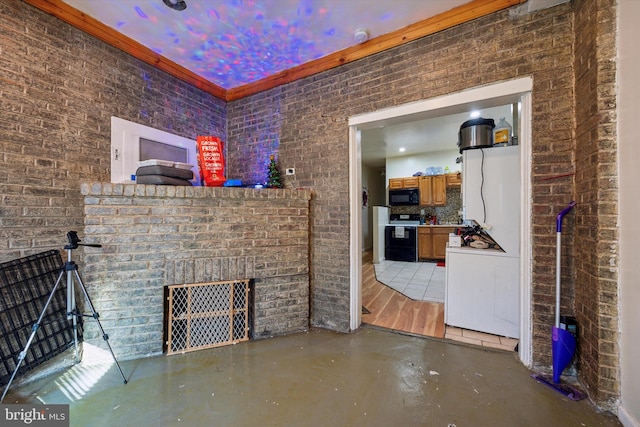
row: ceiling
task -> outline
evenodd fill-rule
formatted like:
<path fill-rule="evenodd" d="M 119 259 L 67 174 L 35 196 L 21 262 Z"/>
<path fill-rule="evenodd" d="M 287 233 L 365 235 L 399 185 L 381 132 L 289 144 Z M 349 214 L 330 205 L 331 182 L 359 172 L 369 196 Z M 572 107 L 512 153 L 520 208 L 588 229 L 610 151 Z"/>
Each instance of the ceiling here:
<path fill-rule="evenodd" d="M 512 104 L 493 106 L 487 104 L 479 108 L 472 105 L 461 106 L 457 109 L 463 112 L 447 112 L 443 114 L 436 113 L 432 116 L 420 118 L 408 118 L 399 123 L 389 122 L 379 122 L 370 127 L 361 130 L 361 155 L 362 163 L 371 167 L 384 168 L 387 158 L 400 157 L 439 151 L 457 151 L 458 130 L 463 123 L 472 118 L 471 113 L 476 112 L 481 118 L 492 118 L 497 125 L 500 118 L 504 117 L 506 121 L 514 125 Z M 400 151 L 401 147 L 405 151 Z"/>
<path fill-rule="evenodd" d="M 177 11 L 164 4 L 163 0 L 62 0 L 67 4 L 205 79 L 225 89 L 244 85 L 358 44 L 354 36 L 357 29 L 367 30 L 369 38 L 376 38 L 467 3 L 472 0 L 184 0 L 187 6 L 184 11 Z M 168 0 L 173 3 L 179 0 Z"/>
<path fill-rule="evenodd" d="M 570 0 L 21 0 L 157 68 L 222 100 L 233 101 L 326 71 L 517 5 L 517 11 L 526 10 L 532 5 Z M 184 10 L 175 10 L 176 3 L 185 4 Z M 363 32 L 367 41 L 362 42 L 357 36 Z"/>

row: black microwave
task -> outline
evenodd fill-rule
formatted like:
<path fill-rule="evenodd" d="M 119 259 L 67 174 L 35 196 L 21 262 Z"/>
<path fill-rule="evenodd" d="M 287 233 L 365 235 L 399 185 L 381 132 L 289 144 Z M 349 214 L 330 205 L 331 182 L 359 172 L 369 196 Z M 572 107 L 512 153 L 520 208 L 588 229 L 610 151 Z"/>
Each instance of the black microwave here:
<path fill-rule="evenodd" d="M 393 206 L 408 205 L 419 205 L 419 191 L 416 187 L 412 189 L 397 189 L 389 190 L 389 205 Z"/>

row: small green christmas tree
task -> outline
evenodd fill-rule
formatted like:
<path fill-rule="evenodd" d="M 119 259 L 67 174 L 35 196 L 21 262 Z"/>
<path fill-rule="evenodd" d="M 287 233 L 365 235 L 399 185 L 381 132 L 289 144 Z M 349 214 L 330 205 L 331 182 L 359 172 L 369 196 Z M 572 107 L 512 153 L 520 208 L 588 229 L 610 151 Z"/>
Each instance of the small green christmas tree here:
<path fill-rule="evenodd" d="M 271 154 L 268 169 L 268 173 L 266 185 L 273 188 L 281 188 L 283 185 L 281 179 L 281 175 L 274 157 L 275 156 Z"/>

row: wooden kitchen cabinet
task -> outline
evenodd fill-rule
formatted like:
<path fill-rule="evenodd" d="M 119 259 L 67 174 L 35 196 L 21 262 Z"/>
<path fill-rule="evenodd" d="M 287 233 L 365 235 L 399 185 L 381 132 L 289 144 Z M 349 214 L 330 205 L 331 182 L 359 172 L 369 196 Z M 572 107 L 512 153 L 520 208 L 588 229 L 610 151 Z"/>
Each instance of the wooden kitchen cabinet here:
<path fill-rule="evenodd" d="M 389 189 L 396 189 L 415 188 L 419 188 L 419 177 L 406 177 L 402 178 L 389 178 Z"/>
<path fill-rule="evenodd" d="M 426 206 L 430 206 L 433 204 L 432 199 L 433 201 L 432 194 L 432 181 L 431 176 L 421 176 L 420 179 L 419 191 L 420 195 L 420 205 Z"/>
<path fill-rule="evenodd" d="M 420 199 L 420 205 L 427 206 L 446 206 L 446 180 L 444 175 L 435 175 L 433 176 L 421 176 L 419 181 Z"/>
<path fill-rule="evenodd" d="M 446 247 L 448 242 L 449 234 L 455 231 L 455 227 L 445 227 L 423 226 L 418 228 L 418 257 L 421 259 L 431 259 L 444 260 L 446 256 Z"/>
<path fill-rule="evenodd" d="M 389 181 L 389 189 L 402 189 L 403 187 L 403 178 L 390 178 Z"/>
<path fill-rule="evenodd" d="M 403 178 L 403 188 L 418 188 L 419 186 L 419 177 L 406 177 L 408 178 Z"/>
<path fill-rule="evenodd" d="M 432 233 L 432 241 L 433 249 L 432 253 L 434 258 L 439 259 L 446 259 L 446 249 L 449 239 L 449 234 L 454 232 L 455 228 L 453 227 L 435 227 L 431 229 Z"/>
<path fill-rule="evenodd" d="M 445 175 L 446 177 L 446 186 L 449 187 L 461 187 L 462 183 L 462 177 L 460 172 L 456 173 L 453 173 Z"/>
<path fill-rule="evenodd" d="M 432 243 L 430 227 L 418 227 L 418 259 L 432 259 Z"/>
<path fill-rule="evenodd" d="M 437 175 L 432 177 L 432 198 L 434 206 L 446 206 L 446 179 L 444 175 Z"/>

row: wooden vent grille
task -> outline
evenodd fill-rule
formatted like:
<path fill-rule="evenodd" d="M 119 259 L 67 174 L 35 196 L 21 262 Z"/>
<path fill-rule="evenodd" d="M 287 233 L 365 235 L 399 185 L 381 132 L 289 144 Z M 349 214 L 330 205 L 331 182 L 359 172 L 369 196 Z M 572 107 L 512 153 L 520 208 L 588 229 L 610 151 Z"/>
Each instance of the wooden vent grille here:
<path fill-rule="evenodd" d="M 167 320 L 165 338 L 165 350 L 168 355 L 238 343 L 249 339 L 249 302 L 250 280 L 172 285 L 165 286 L 165 316 Z"/>

